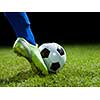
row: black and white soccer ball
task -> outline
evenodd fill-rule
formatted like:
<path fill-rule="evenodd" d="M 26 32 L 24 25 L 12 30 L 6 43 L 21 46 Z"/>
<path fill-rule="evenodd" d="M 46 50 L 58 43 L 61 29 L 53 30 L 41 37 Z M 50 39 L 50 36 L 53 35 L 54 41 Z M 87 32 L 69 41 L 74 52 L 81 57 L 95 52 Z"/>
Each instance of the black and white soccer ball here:
<path fill-rule="evenodd" d="M 46 64 L 47 67 L 49 72 L 55 73 L 62 69 L 64 65 L 66 62 L 66 53 L 63 47 L 60 45 L 56 43 L 46 43 L 42 44 L 39 48 L 40 52 L 45 64 Z"/>

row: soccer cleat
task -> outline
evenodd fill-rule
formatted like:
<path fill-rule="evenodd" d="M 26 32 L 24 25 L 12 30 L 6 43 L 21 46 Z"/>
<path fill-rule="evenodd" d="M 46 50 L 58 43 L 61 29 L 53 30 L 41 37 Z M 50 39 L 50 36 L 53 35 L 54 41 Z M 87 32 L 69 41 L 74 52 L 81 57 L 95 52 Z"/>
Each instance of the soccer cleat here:
<path fill-rule="evenodd" d="M 34 66 L 32 65 L 35 65 L 36 69 L 42 72 L 42 74 L 47 75 L 48 74 L 48 70 L 43 60 L 37 45 L 36 46 L 32 45 L 23 38 L 19 38 L 21 37 L 17 38 L 17 39 L 14 44 L 13 47 L 14 52 L 21 56 L 25 57 L 31 64 L 33 70 L 34 68 L 33 69 Z"/>

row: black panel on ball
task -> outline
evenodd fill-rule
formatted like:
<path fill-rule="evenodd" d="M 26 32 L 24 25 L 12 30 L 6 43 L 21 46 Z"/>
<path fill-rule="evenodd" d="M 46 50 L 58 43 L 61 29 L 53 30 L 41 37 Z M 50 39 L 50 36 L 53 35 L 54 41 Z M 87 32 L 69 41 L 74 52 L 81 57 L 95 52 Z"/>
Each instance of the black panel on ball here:
<path fill-rule="evenodd" d="M 52 63 L 51 68 L 50 69 L 54 71 L 56 71 L 59 67 L 60 69 L 60 65 L 59 62 L 55 62 L 57 63 Z"/>
<path fill-rule="evenodd" d="M 48 57 L 50 53 L 50 51 L 46 48 L 44 48 L 41 52 L 41 56 L 44 58 L 48 58 Z"/>

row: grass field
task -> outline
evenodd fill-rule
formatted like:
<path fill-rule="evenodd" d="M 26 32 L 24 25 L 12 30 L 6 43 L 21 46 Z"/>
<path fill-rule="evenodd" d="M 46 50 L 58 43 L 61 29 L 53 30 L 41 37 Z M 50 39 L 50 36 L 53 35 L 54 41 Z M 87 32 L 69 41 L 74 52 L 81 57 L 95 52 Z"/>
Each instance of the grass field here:
<path fill-rule="evenodd" d="M 64 67 L 59 73 L 55 74 L 50 74 L 47 76 L 41 76 L 33 73 L 31 69 L 31 66 L 26 59 L 22 57 L 18 57 L 14 52 L 13 54 L 12 48 L 8 47 L 4 47 L 0 48 L 0 87 L 85 87 L 100 86 L 100 45 L 98 44 L 94 45 L 64 45 L 64 47 L 67 53 L 67 61 Z"/>

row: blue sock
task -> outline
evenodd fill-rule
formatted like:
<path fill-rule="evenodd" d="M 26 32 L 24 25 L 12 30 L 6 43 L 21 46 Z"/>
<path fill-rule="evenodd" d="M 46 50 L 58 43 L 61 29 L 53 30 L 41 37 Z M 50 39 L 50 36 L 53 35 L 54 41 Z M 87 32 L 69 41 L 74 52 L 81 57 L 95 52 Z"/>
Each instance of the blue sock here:
<path fill-rule="evenodd" d="M 34 45 L 36 45 L 35 39 L 30 27 L 30 22 L 26 13 L 24 12 L 5 12 L 4 14 L 7 18 L 13 28 L 15 32 L 17 37 L 22 37 L 28 41 L 30 43 Z"/>

